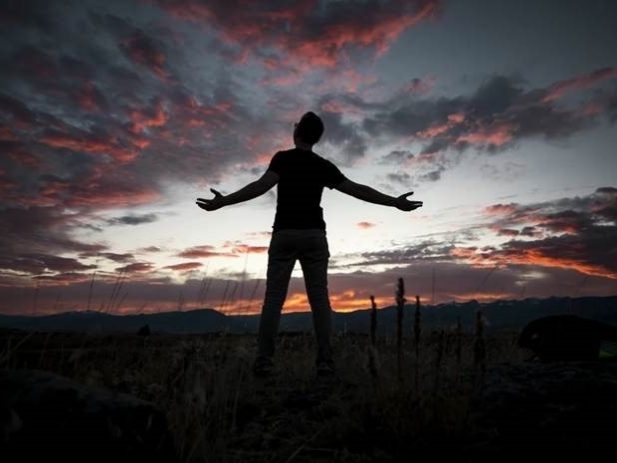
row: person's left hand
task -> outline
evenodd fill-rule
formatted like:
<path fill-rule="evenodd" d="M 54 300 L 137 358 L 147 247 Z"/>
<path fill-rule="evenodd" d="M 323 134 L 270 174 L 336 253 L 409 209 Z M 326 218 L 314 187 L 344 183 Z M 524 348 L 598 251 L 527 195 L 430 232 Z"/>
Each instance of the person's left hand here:
<path fill-rule="evenodd" d="M 220 208 L 224 207 L 226 205 L 225 200 L 225 196 L 224 196 L 213 188 L 209 189 L 215 196 L 211 199 L 197 198 L 196 204 L 201 208 L 207 211 L 213 211 Z"/>

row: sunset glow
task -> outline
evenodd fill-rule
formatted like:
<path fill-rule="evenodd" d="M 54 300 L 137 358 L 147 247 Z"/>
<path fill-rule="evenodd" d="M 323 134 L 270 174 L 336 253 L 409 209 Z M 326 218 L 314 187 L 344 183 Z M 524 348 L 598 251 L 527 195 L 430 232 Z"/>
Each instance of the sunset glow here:
<path fill-rule="evenodd" d="M 226 195 L 262 176 L 275 152 L 293 147 L 292 126 L 305 111 L 314 110 L 325 122 L 325 134 L 313 150 L 336 164 L 348 178 L 394 196 L 413 191 L 412 200 L 424 201 L 424 207 L 410 213 L 362 202 L 326 187 L 322 201 L 331 257 L 329 287 L 333 309 L 341 312 L 368 308 L 373 294 L 379 307 L 393 305 L 396 278 L 405 278 L 409 301 L 420 294 L 423 304 L 552 296 L 617 295 L 617 77 L 615 5 L 594 1 L 584 8 L 565 1 L 557 17 L 547 1 L 530 8 L 522 2 L 460 2 L 436 0 L 375 0 L 365 2 L 320 0 L 247 2 L 184 0 L 172 2 L 154 0 L 118 2 L 5 2 L 0 6 L 2 78 L 0 93 L 0 312 L 34 314 L 86 309 L 120 313 L 151 312 L 211 307 L 228 314 L 259 313 L 263 299 L 271 231 L 276 203 L 276 187 L 252 201 L 211 212 L 197 208 L 195 199 L 212 197 L 211 187 Z M 285 312 L 310 310 L 299 263 L 292 275 Z"/>

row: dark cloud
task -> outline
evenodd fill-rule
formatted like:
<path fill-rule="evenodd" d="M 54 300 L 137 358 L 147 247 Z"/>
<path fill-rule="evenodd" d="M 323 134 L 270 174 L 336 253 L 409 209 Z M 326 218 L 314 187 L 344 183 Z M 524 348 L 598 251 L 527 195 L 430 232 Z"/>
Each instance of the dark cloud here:
<path fill-rule="evenodd" d="M 107 220 L 107 224 L 112 226 L 117 225 L 138 225 L 146 223 L 150 223 L 155 222 L 158 218 L 157 214 L 151 213 L 139 215 L 137 214 L 133 214 L 112 218 Z"/>
<path fill-rule="evenodd" d="M 443 165 L 439 165 L 435 170 L 430 171 L 425 174 L 420 175 L 419 178 L 420 180 L 433 182 L 437 181 L 441 178 L 441 174 L 445 171 L 445 167 Z"/>
<path fill-rule="evenodd" d="M 368 101 L 357 95 L 331 94 L 323 96 L 321 105 L 327 115 L 326 130 L 329 122 L 334 128 L 334 142 L 344 147 L 353 139 L 353 145 L 364 148 L 351 150 L 355 153 L 364 153 L 367 146 L 377 140 L 396 142 L 415 140 L 423 145 L 417 154 L 399 148 L 380 159 L 381 163 L 401 163 L 419 168 L 418 181 L 438 181 L 443 172 L 461 161 L 458 153 L 471 149 L 492 154 L 507 150 L 523 140 L 538 137 L 549 139 L 565 138 L 577 132 L 594 127 L 603 115 L 610 115 L 610 102 L 598 97 L 577 106 L 568 106 L 560 100 L 565 92 L 579 91 L 617 76 L 617 71 L 611 67 L 551 84 L 547 87 L 526 89 L 523 77 L 498 75 L 488 78 L 469 96 L 446 97 L 421 99 L 404 93 L 398 93 L 381 101 Z M 422 156 L 442 154 L 437 165 L 420 167 L 424 162 Z M 345 114 L 354 116 L 355 122 L 349 122 Z"/>
<path fill-rule="evenodd" d="M 361 133 L 359 127 L 352 123 L 347 123 L 343 121 L 343 116 L 338 113 L 334 113 L 325 111 L 320 114 L 324 124 L 325 129 L 322 142 L 326 142 L 336 146 L 337 150 L 345 156 L 347 161 L 353 161 L 364 156 L 367 149 L 367 143 Z"/>
<path fill-rule="evenodd" d="M 414 154 L 407 150 L 394 150 L 389 153 L 381 158 L 380 161 L 381 164 L 389 164 L 400 165 L 405 162 L 414 159 Z"/>
<path fill-rule="evenodd" d="M 391 182 L 407 185 L 412 177 L 407 173 L 405 172 L 398 172 L 396 173 L 391 173 L 387 174 L 386 178 Z"/>
<path fill-rule="evenodd" d="M 169 75 L 166 69 L 166 55 L 161 44 L 151 37 L 147 36 L 143 31 L 137 31 L 121 42 L 120 47 L 128 57 L 137 63 L 147 68 L 161 78 L 165 78 Z"/>
<path fill-rule="evenodd" d="M 121 267 L 117 267 L 115 271 L 120 272 L 133 273 L 138 272 L 148 272 L 153 270 L 153 264 L 146 262 L 134 262 Z"/>
<path fill-rule="evenodd" d="M 191 271 L 199 268 L 203 266 L 203 264 L 199 262 L 186 262 L 182 263 L 171 265 L 164 267 L 164 268 L 183 272 L 186 271 Z"/>
<path fill-rule="evenodd" d="M 97 266 L 91 265 L 86 265 L 73 258 L 68 258 L 45 254 L 25 253 L 13 258 L 4 258 L 0 259 L 0 269 L 33 274 L 40 274 L 46 272 L 62 272 L 83 270 L 95 268 Z"/>
<path fill-rule="evenodd" d="M 130 253 L 121 253 L 104 252 L 102 253 L 96 254 L 114 262 L 121 263 L 129 262 L 133 260 L 134 259 L 134 255 Z"/>

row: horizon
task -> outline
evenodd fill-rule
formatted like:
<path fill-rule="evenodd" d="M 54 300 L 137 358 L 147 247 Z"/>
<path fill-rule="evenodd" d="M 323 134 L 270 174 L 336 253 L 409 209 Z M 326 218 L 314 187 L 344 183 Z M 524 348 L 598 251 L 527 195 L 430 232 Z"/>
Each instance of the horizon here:
<path fill-rule="evenodd" d="M 0 314 L 17 315 L 62 313 L 69 307 L 130 313 L 184 310 L 204 304 L 228 315 L 258 314 L 263 301 L 268 247 L 276 202 L 276 187 L 258 199 L 208 213 L 195 206 L 196 197 L 211 197 L 210 187 L 227 195 L 262 175 L 275 152 L 293 147 L 293 123 L 309 109 L 322 116 L 326 132 L 313 151 L 334 162 L 347 177 L 394 196 L 410 191 L 425 206 L 409 213 L 362 202 L 325 187 L 322 202 L 330 249 L 329 285 L 332 308 L 340 312 L 368 307 L 371 294 L 379 307 L 393 305 L 396 278 L 404 277 L 409 299 L 419 293 L 422 305 L 475 300 L 482 302 L 554 297 L 601 297 L 617 295 L 617 129 L 617 58 L 610 44 L 617 45 L 617 3 L 603 1 L 524 4 L 502 1 L 402 0 L 263 2 L 242 8 L 234 1 L 134 1 L 106 4 L 90 0 L 74 4 L 5 2 L 0 8 L 2 80 L 0 95 Z M 310 311 L 298 263 L 293 272 L 284 313 Z"/>
<path fill-rule="evenodd" d="M 260 311 L 250 312 L 226 312 L 214 307 L 190 307 L 186 308 L 171 310 L 164 310 L 141 312 L 125 312 L 115 313 L 107 310 L 85 309 L 75 308 L 60 312 L 24 314 L 18 314 L 4 313 L 0 312 L 0 316 L 14 316 L 39 317 L 59 315 L 88 313 L 115 316 L 155 315 L 169 313 L 185 313 L 195 311 L 213 311 L 225 316 L 231 317 L 260 316 Z M 576 297 L 564 296 L 550 296 L 542 298 L 532 297 L 526 297 L 522 299 L 496 299 L 488 301 L 479 301 L 475 299 L 460 301 L 455 300 L 442 302 L 434 304 L 425 304 L 421 302 L 420 309 L 428 309 L 432 310 L 442 308 L 449 306 L 457 306 L 475 303 L 481 306 L 504 303 L 521 303 L 530 300 L 544 301 L 554 299 L 568 299 L 572 300 L 594 298 L 604 299 L 617 298 L 617 292 L 616 294 L 604 296 L 580 296 Z M 333 312 L 340 314 L 348 314 L 365 311 L 370 311 L 372 307 L 369 305 L 363 308 L 356 308 L 348 310 L 333 309 Z M 296 314 L 311 314 L 310 307 L 306 310 L 290 311 L 284 311 L 281 315 Z M 396 302 L 389 305 L 376 307 L 377 311 L 388 309 L 395 309 L 397 305 Z M 404 307 L 416 307 L 416 301 L 405 301 Z"/>

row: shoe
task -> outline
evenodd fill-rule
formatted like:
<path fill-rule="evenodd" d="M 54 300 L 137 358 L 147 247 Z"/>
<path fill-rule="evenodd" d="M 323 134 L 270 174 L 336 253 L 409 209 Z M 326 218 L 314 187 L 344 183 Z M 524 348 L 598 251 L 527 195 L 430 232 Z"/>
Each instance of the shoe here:
<path fill-rule="evenodd" d="M 274 369 L 274 365 L 271 359 L 267 358 L 257 358 L 254 363 L 253 368 L 253 372 L 254 376 L 261 377 L 266 377 L 272 374 Z"/>
<path fill-rule="evenodd" d="M 334 366 L 332 362 L 324 361 L 320 361 L 319 363 L 318 361 L 316 368 L 318 378 L 319 377 L 330 377 L 334 376 L 336 372 Z"/>

